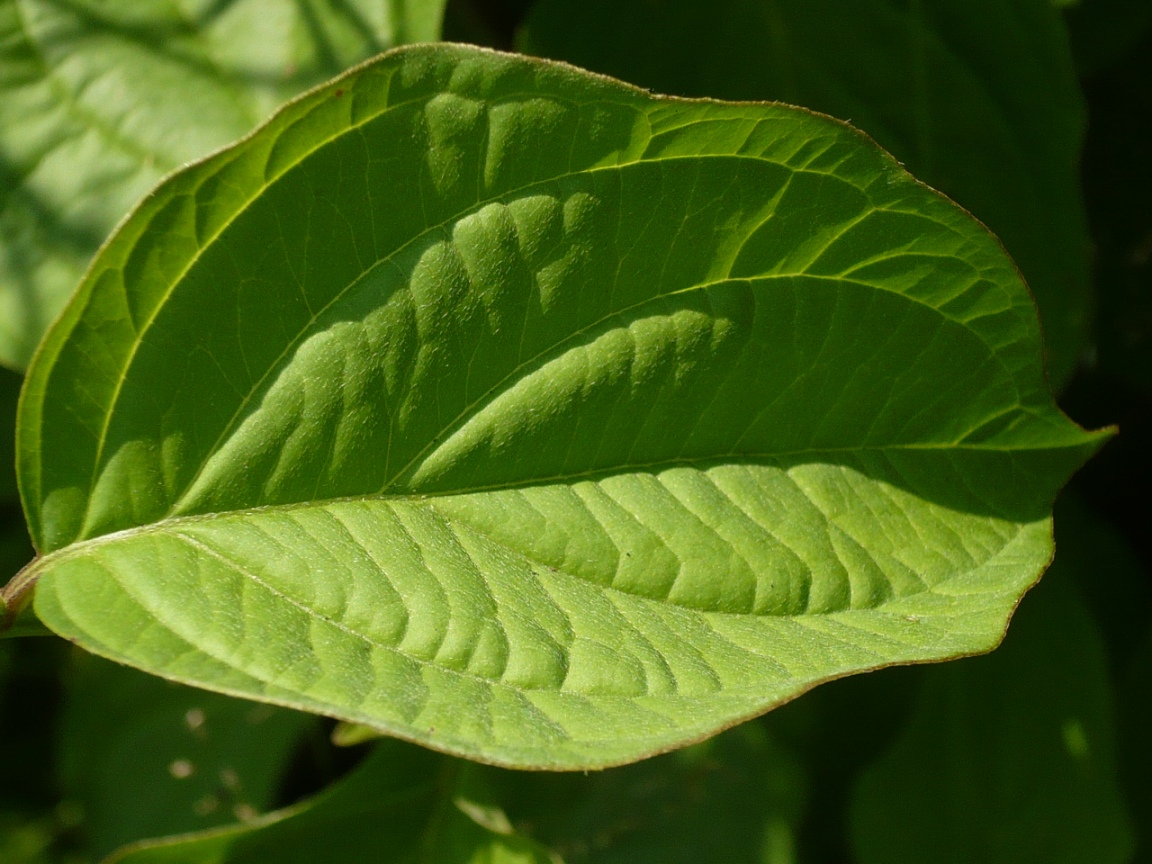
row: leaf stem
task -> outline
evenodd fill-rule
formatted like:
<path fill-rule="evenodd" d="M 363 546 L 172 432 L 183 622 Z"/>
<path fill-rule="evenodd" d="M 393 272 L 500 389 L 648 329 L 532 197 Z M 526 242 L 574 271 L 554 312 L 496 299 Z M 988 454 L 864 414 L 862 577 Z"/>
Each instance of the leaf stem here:
<path fill-rule="evenodd" d="M 15 623 L 17 618 L 31 599 L 33 590 L 40 576 L 39 570 L 36 566 L 40 560 L 39 555 L 18 572 L 0 591 L 0 634 L 8 631 Z"/>

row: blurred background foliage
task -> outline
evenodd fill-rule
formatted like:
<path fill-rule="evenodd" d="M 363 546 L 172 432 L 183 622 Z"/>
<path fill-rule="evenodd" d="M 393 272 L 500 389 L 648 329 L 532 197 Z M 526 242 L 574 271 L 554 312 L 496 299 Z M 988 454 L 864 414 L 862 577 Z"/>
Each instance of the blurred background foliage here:
<path fill-rule="evenodd" d="M 247 131 L 280 100 L 384 47 L 435 36 L 443 11 L 443 38 L 559 58 L 669 94 L 794 102 L 848 119 L 998 232 L 1035 292 L 1046 333 L 1050 375 L 1065 410 L 1085 427 L 1118 424 L 1121 434 L 1075 478 L 1057 506 L 1057 560 L 1039 587 L 1026 597 L 1002 647 L 991 655 L 930 667 L 896 668 L 825 685 L 785 707 L 686 750 L 589 776 L 518 773 L 475 766 L 392 741 L 336 746 L 331 722 L 181 687 L 81 654 L 57 638 L 0 639 L 0 863 L 77 864 L 108 859 L 135 864 L 253 861 L 730 862 L 737 864 L 1068 862 L 1152 862 L 1152 503 L 1149 499 L 1152 388 L 1152 0 L 864 0 L 850 4 L 821 0 L 451 0 L 207 0 L 176 3 L 157 20 L 107 11 L 144 7 L 88 0 L 0 0 L 0 175 L 0 357 L 18 370 L 101 237 L 164 170 Z M 38 111 L 32 32 L 57 34 L 58 63 L 132 64 L 140 53 L 181 92 L 200 80 L 203 56 L 234 58 L 197 98 L 245 104 L 246 112 L 206 114 L 168 95 L 165 130 L 133 164 L 97 161 L 87 189 L 35 184 L 40 161 L 14 130 L 15 111 Z M 19 372 L 0 370 L 0 569 L 12 575 L 31 557 L 11 467 Z M 56 29 L 37 30 L 18 16 L 30 12 Z M 48 121 L 32 136 L 70 135 Z M 131 127 L 130 110 L 105 119 Z"/>

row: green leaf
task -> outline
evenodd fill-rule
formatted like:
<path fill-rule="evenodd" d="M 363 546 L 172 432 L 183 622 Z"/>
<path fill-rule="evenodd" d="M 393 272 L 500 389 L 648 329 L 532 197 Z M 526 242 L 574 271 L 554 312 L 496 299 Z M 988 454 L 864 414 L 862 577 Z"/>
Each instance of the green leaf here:
<path fill-rule="evenodd" d="M 0 363 L 23 368 L 44 331 L 65 302 L 100 243 L 137 200 L 165 174 L 244 135 L 286 99 L 375 53 L 402 42 L 438 39 L 444 0 L 243 0 L 196 4 L 142 3 L 132 0 L 0 0 Z"/>
<path fill-rule="evenodd" d="M 793 864 L 796 860 L 796 831 L 804 806 L 806 780 L 795 758 L 754 722 L 677 752 L 630 766 L 586 775 L 527 772 L 503 774 L 500 796 L 514 825 L 556 851 L 569 864 L 697 864 L 708 861 L 730 864 Z"/>
<path fill-rule="evenodd" d="M 19 393 L 23 381 L 22 376 L 0 366 L 0 461 L 0 503 L 17 500 L 18 494 L 15 471 L 15 437 L 16 411 Z"/>
<path fill-rule="evenodd" d="M 561 59 L 665 93 L 733 99 L 774 99 L 805 106 L 850 120 L 906 164 L 914 174 L 958 201 L 998 233 L 1034 290 L 1046 334 L 1050 376 L 1057 386 L 1065 384 L 1084 349 L 1090 321 L 1089 247 L 1077 168 L 1085 120 L 1076 75 L 1060 15 L 1047 0 L 860 0 L 848 4 L 837 0 L 718 0 L 704 4 L 695 0 L 539 0 L 527 20 L 520 43 L 527 52 Z"/>
<path fill-rule="evenodd" d="M 502 812 L 476 793 L 483 778 L 474 777 L 473 768 L 397 742 L 383 742 L 360 768 L 314 800 L 269 816 L 252 825 L 232 827 L 192 837 L 142 844 L 113 855 L 105 864 L 289 864 L 337 861 L 346 864 L 523 864 L 562 864 L 543 848 L 513 832 Z"/>
<path fill-rule="evenodd" d="M 52 629 L 97 653 L 180 681 L 339 717 L 454 753 L 510 766 L 573 768 L 620 763 L 688 743 L 786 701 L 825 680 L 889 664 L 943 659 L 994 647 L 1017 600 L 1050 560 L 1050 502 L 1068 475 L 1108 434 L 1086 434 L 1056 410 L 1043 378 L 1034 306 L 995 238 L 847 125 L 796 108 L 665 99 L 563 66 L 454 45 L 397 50 L 292 104 L 253 137 L 171 178 L 143 203 L 101 254 L 28 374 L 18 430 L 22 492 L 40 557 L 5 593 L 15 603 L 37 582 L 35 611 Z"/>
<path fill-rule="evenodd" d="M 88 655 L 80 655 L 71 671 L 61 725 L 59 756 L 61 786 L 68 795 L 83 806 L 88 854 L 99 857 L 130 841 L 168 834 L 185 833 L 242 820 L 251 820 L 271 808 L 285 765 L 313 717 L 176 685 Z"/>
<path fill-rule="evenodd" d="M 1039 589 L 1027 599 L 1002 648 L 990 656 L 930 670 L 917 712 L 892 749 L 861 777 L 851 812 L 855 851 L 860 864 L 940 864 L 1004 864 L 1031 861 L 1065 864 L 1128 862 L 1134 847 L 1131 830 L 1117 785 L 1112 702 L 1106 658 L 1098 632 L 1059 557 Z"/>

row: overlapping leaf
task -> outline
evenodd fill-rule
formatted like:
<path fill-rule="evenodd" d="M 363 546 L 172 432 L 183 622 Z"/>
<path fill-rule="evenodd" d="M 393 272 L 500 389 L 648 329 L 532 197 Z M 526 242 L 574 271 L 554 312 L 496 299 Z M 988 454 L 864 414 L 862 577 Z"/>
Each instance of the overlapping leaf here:
<path fill-rule="evenodd" d="M 1066 382 L 1084 350 L 1090 320 L 1089 247 L 1077 167 L 1085 119 L 1065 30 L 1050 0 L 916 0 L 779 0 L 770 4 L 756 0 L 665 0 L 657 5 L 646 0 L 539 0 L 527 20 L 521 43 L 528 52 L 561 59 L 666 93 L 734 99 L 779 99 L 849 119 L 905 163 L 914 174 L 954 198 L 999 234 L 1035 292 L 1047 339 L 1050 375 L 1057 387 Z"/>
<path fill-rule="evenodd" d="M 88 655 L 78 655 L 70 672 L 59 738 L 60 783 L 69 799 L 82 807 L 85 850 L 98 859 L 127 842 L 169 834 L 180 834 L 250 820 L 269 810 L 293 752 L 314 717 L 176 685 Z"/>
<path fill-rule="evenodd" d="M 502 772 L 494 785 L 512 823 L 562 856 L 565 864 L 694 864 L 701 861 L 722 861 L 728 864 L 793 864 L 797 859 L 796 836 L 805 802 L 805 775 L 795 756 L 773 739 L 760 724 L 749 723 L 689 748 L 623 768 L 587 774 L 530 772 Z"/>
<path fill-rule="evenodd" d="M 395 742 L 386 742 L 354 772 L 314 800 L 268 816 L 257 823 L 129 847 L 112 856 L 105 864 L 260 864 L 271 861 L 289 864 L 329 860 L 358 864 L 563 864 L 557 856 L 513 831 L 502 811 L 485 800 L 483 779 L 474 766 L 462 765 Z"/>
<path fill-rule="evenodd" d="M 23 368 L 44 331 L 75 286 L 99 244 L 139 198 L 167 172 L 243 136 L 285 100 L 377 52 L 404 42 L 438 39 L 443 0 L 302 0 L 234 0 L 230 2 L 142 3 L 131 0 L 0 0 L 0 363 Z"/>
<path fill-rule="evenodd" d="M 569 768 L 622 762 L 700 738 L 831 678 L 892 663 L 938 659 L 990 648 L 1051 554 L 1048 508 L 1057 488 L 1099 442 L 1060 415 L 1045 387 L 1034 307 L 1012 264 L 988 232 L 848 126 L 795 108 L 664 99 L 566 67 L 450 45 L 396 51 L 289 106 L 252 138 L 172 178 L 149 197 L 104 250 L 30 371 L 20 416 L 21 486 L 40 559 L 5 592 L 16 603 L 36 582 L 36 611 L 51 627 L 93 651 L 178 680 L 340 717 L 466 756 L 512 765 Z"/>

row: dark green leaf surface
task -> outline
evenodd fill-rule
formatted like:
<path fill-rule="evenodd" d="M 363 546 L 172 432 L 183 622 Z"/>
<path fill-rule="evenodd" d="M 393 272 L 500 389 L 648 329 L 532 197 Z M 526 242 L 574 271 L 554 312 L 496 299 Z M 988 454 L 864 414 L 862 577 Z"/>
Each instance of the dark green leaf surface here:
<path fill-rule="evenodd" d="M 270 808 L 288 759 L 314 717 L 177 685 L 88 655 L 80 655 L 69 676 L 66 701 L 62 716 L 58 757 L 61 785 L 67 796 L 83 806 L 86 851 L 99 858 L 127 842 L 253 819 Z"/>
<path fill-rule="evenodd" d="M 717 0 L 705 4 L 694 0 L 540 0 L 527 21 L 520 45 L 528 52 L 565 60 L 665 93 L 733 99 L 776 99 L 817 109 L 848 120 L 871 135 L 919 177 L 954 198 L 999 234 L 1035 292 L 1046 334 L 1050 376 L 1057 386 L 1065 383 L 1084 349 L 1090 315 L 1088 243 L 1077 165 L 1084 122 L 1074 67 L 1060 16 L 1048 0 L 859 0 L 849 3 L 838 0 Z"/>
<path fill-rule="evenodd" d="M 321 860 L 346 864 L 562 864 L 557 857 L 513 832 L 502 812 L 486 801 L 472 767 L 396 742 L 385 742 L 352 774 L 313 801 L 270 816 L 251 826 L 239 826 L 188 838 L 147 844 L 113 855 L 105 864 L 312 864 Z"/>
<path fill-rule="evenodd" d="M 990 656 L 929 670 L 917 713 L 891 751 L 863 775 L 851 814 L 856 854 L 860 864 L 1012 864 L 1023 862 L 1124 864 L 1133 852 L 1132 834 L 1116 780 L 1115 735 L 1108 671 L 1101 638 L 1059 557 L 1039 589 L 1027 599 L 1003 646 Z"/>
<path fill-rule="evenodd" d="M 0 502 L 15 502 L 18 497 L 15 469 L 15 445 L 14 447 L 17 402 L 23 378 L 7 369 L 0 367 L 0 461 Z"/>
<path fill-rule="evenodd" d="M 1066 477 L 1103 439 L 1076 428 L 1054 407 L 1044 381 L 1034 306 L 995 238 L 847 125 L 794 108 L 665 99 L 555 64 L 451 45 L 398 50 L 289 106 L 252 138 L 170 179 L 144 202 L 104 251 L 30 370 L 20 416 L 21 486 L 40 559 L 6 590 L 17 601 L 37 580 L 36 611 L 51 628 L 97 653 L 185 682 L 335 716 L 466 756 L 513 766 L 582 767 L 623 762 L 699 739 L 832 678 L 888 664 L 941 659 L 989 649 L 1051 555 L 1049 504 Z"/>
<path fill-rule="evenodd" d="M 47 326 L 74 288 L 97 247 L 137 200 L 165 174 L 246 134 L 286 99 L 377 52 L 404 42 L 438 39 L 443 0 L 238 0 L 234 2 L 144 3 L 133 0 L 0 0 L 0 363 L 23 368 Z"/>

